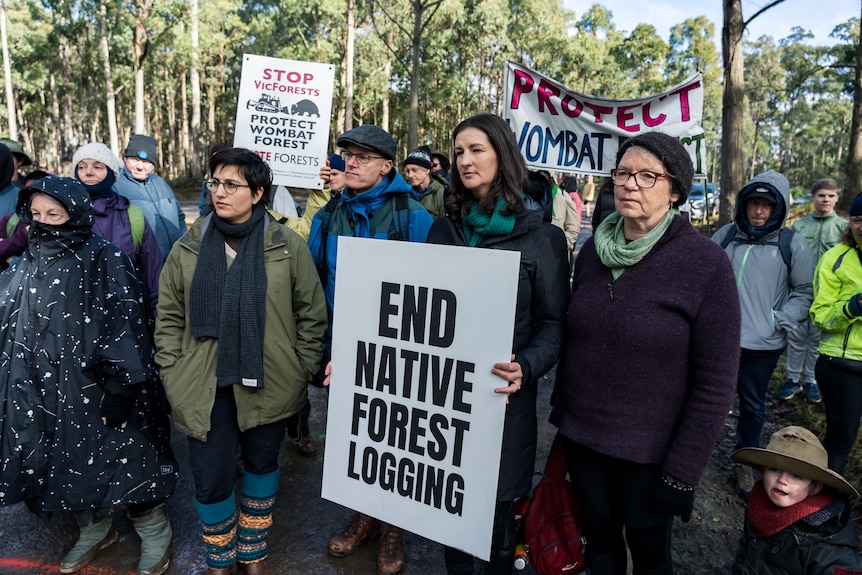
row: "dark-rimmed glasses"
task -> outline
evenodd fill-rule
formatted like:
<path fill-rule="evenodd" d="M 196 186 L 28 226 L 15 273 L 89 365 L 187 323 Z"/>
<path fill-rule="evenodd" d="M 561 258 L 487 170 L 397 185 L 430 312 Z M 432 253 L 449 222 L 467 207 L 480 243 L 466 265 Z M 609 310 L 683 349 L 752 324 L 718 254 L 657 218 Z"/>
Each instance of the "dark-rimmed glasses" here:
<path fill-rule="evenodd" d="M 358 163 L 362 165 L 366 165 L 373 159 L 386 159 L 386 158 L 363 153 L 356 154 L 345 150 L 340 153 L 340 154 L 345 163 L 349 161 L 350 159 L 355 157 Z"/>
<path fill-rule="evenodd" d="M 610 173 L 614 184 L 618 186 L 625 186 L 631 177 L 634 177 L 637 186 L 643 189 L 649 189 L 655 186 L 658 179 L 670 177 L 670 174 L 650 171 L 644 171 L 630 172 L 626 170 L 614 169 Z"/>
<path fill-rule="evenodd" d="M 205 183 L 206 187 L 210 192 L 215 193 L 220 185 L 223 186 L 227 194 L 234 194 L 239 188 L 244 187 L 251 188 L 246 184 L 241 184 L 229 180 L 223 181 L 213 178 L 209 178 Z"/>

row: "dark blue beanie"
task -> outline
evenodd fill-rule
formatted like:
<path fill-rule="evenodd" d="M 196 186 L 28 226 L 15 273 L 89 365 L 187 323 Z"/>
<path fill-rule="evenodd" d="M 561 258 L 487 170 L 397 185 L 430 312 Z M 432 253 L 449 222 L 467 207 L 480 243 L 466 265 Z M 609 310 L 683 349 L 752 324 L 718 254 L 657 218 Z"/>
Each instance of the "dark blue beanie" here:
<path fill-rule="evenodd" d="M 860 192 L 854 199 L 849 210 L 849 216 L 852 217 L 858 216 L 862 216 L 862 192 Z"/>
<path fill-rule="evenodd" d="M 328 157 L 330 168 L 340 171 L 344 173 L 346 168 L 344 159 L 338 154 L 333 154 Z"/>

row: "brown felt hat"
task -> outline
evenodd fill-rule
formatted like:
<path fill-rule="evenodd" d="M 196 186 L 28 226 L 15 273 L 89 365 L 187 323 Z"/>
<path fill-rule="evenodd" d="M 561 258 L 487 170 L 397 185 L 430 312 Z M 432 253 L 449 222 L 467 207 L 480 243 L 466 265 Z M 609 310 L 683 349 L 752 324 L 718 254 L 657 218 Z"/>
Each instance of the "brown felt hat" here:
<path fill-rule="evenodd" d="M 788 426 L 773 433 L 766 448 L 743 448 L 733 453 L 732 458 L 734 462 L 746 465 L 768 468 L 774 468 L 810 479 L 857 498 L 859 494 L 855 488 L 840 475 L 828 469 L 828 455 L 818 438 L 807 429 L 797 426 Z"/>

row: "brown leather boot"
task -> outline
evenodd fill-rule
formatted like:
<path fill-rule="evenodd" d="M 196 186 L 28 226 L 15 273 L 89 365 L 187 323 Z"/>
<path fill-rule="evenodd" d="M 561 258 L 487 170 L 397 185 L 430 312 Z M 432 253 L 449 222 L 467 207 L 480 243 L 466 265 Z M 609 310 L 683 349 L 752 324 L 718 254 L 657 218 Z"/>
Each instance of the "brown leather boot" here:
<path fill-rule="evenodd" d="M 330 540 L 328 546 L 328 551 L 332 556 L 343 557 L 352 554 L 366 539 L 378 536 L 380 532 L 380 522 L 372 517 L 356 512 L 352 516 L 348 526 L 341 532 L 333 536 Z"/>
<path fill-rule="evenodd" d="M 317 448 L 315 440 L 309 435 L 293 439 L 297 450 L 300 454 L 306 457 L 314 457 L 317 453 Z"/>
<path fill-rule="evenodd" d="M 405 558 L 402 529 L 388 524 L 383 524 L 379 551 L 377 563 L 377 569 L 378 575 L 393 575 L 398 573 L 403 569 Z"/>
<path fill-rule="evenodd" d="M 234 564 L 229 567 L 222 569 L 218 569 L 210 567 L 209 566 L 203 575 L 236 575 L 237 571 L 236 564 Z"/>

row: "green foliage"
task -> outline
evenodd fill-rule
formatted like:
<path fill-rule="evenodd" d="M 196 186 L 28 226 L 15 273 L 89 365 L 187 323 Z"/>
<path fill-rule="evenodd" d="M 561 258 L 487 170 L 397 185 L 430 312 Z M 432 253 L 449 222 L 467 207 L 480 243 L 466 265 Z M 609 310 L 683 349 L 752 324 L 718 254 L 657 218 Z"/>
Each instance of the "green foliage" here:
<path fill-rule="evenodd" d="M 630 33 L 617 29 L 612 12 L 597 2 L 579 15 L 564 8 L 562 0 L 439 0 L 357 0 L 352 123 L 384 123 L 401 145 L 399 155 L 408 151 L 414 8 L 424 6 L 418 49 L 418 142 L 448 150 L 451 130 L 461 119 L 480 111 L 500 112 L 503 104 L 503 67 L 507 58 L 527 65 L 573 89 L 602 97 L 627 98 L 662 92 L 699 70 L 704 76 L 704 119 L 710 180 L 717 180 L 721 115 L 721 67 L 715 40 L 718 25 L 701 16 L 677 23 L 665 40 L 650 23 L 639 24 Z M 750 170 L 780 169 L 802 188 L 826 174 L 841 180 L 849 135 L 853 56 L 858 36 L 858 18 L 835 28 L 835 47 L 812 46 L 810 33 L 801 28 L 778 42 L 766 37 L 746 44 L 747 164 Z M 98 15 L 101 0 L 10 0 L 6 5 L 14 91 L 20 136 L 46 168 L 55 169 L 81 142 L 107 139 L 108 123 Z M 243 53 L 331 63 L 336 67 L 332 131 L 335 138 L 335 117 L 345 106 L 346 0 L 199 0 L 199 45 L 197 49 L 201 83 L 202 147 L 219 140 L 231 141 Z M 147 126 L 172 152 L 162 173 L 173 178 L 186 171 L 181 150 L 190 115 L 190 70 L 193 52 L 190 36 L 190 0 L 106 0 L 111 69 L 121 141 L 134 127 L 135 14 L 149 6 L 147 52 L 143 61 Z M 5 107 L 0 107 L 0 121 L 8 121 Z"/>

